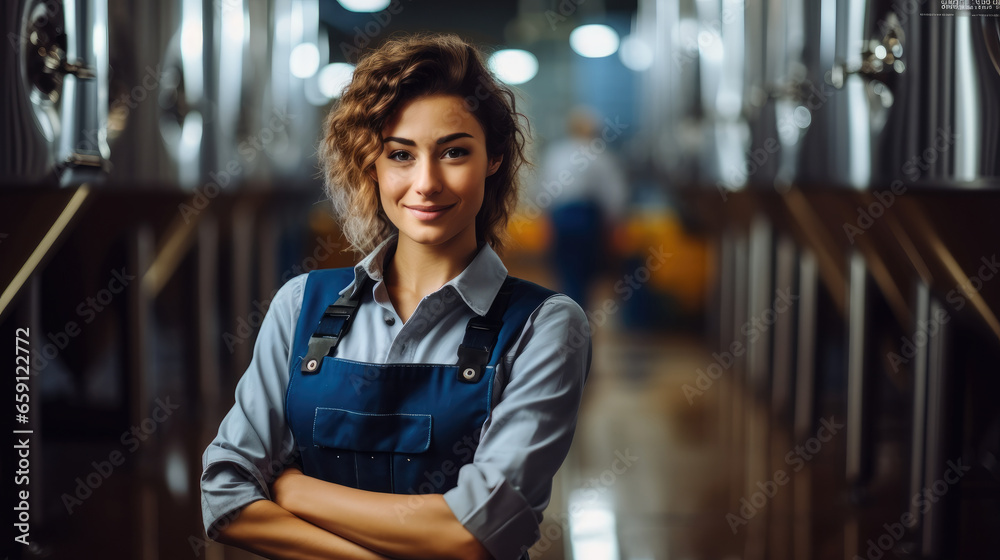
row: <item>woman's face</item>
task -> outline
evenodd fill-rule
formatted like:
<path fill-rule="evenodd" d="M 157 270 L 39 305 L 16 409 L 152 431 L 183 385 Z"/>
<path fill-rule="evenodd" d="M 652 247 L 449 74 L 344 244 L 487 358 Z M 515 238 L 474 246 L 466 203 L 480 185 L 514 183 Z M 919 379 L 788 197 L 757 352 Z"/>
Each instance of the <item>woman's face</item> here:
<path fill-rule="evenodd" d="M 491 159 L 487 154 L 485 134 L 479 122 L 466 108 L 462 98 L 449 95 L 431 95 L 415 99 L 404 105 L 382 130 L 383 150 L 374 167 L 381 203 L 390 221 L 399 229 L 400 241 L 407 239 L 417 243 L 461 250 L 476 247 L 475 219 L 483 203 L 486 178 L 500 166 L 500 158 Z"/>

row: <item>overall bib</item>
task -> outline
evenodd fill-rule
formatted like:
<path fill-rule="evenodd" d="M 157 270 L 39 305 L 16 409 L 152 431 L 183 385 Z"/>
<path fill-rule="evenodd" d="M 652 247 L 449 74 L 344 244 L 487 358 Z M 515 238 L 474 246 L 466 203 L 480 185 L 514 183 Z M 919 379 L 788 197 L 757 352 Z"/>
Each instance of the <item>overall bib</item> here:
<path fill-rule="evenodd" d="M 286 404 L 287 418 L 297 444 L 304 474 L 331 482 L 365 490 L 402 494 L 442 493 L 456 486 L 459 467 L 472 461 L 483 425 L 490 413 L 496 366 L 538 305 L 556 293 L 535 284 L 508 276 L 486 316 L 470 318 L 462 345 L 456 349 L 455 364 L 363 363 L 332 356 L 340 339 L 347 333 L 362 295 L 372 287 L 368 276 L 353 300 L 338 293 L 354 279 L 354 268 L 310 271 L 305 287 L 302 308 L 296 330 Z"/>

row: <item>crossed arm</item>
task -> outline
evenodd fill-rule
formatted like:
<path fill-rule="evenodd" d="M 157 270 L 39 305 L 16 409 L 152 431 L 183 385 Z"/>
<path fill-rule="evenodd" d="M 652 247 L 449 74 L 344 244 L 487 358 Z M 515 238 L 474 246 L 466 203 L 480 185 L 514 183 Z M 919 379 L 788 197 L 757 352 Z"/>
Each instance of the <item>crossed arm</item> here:
<path fill-rule="evenodd" d="M 259 500 L 246 506 L 234 522 L 220 532 L 219 541 L 274 558 L 415 559 L 489 559 L 490 555 L 482 545 L 456 518 L 441 494 L 401 495 L 359 490 L 309 477 L 291 467 L 271 485 L 274 501 Z"/>

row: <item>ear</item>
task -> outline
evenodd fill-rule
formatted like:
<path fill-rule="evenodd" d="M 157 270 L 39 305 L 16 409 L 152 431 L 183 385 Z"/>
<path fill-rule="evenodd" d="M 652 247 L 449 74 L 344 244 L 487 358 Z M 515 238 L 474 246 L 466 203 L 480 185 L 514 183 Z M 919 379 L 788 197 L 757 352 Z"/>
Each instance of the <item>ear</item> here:
<path fill-rule="evenodd" d="M 490 157 L 489 162 L 487 176 L 493 175 L 499 168 L 503 161 L 503 156 L 501 155 Z"/>
<path fill-rule="evenodd" d="M 376 169 L 374 164 L 367 169 L 368 174 L 375 183 L 377 185 L 378 183 L 378 179 Z"/>

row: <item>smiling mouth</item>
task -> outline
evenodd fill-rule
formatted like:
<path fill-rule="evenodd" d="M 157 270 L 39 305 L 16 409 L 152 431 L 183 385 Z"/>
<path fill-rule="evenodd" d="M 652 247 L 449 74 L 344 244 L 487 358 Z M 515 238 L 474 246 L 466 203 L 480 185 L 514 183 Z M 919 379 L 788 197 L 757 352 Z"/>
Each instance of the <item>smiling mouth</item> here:
<path fill-rule="evenodd" d="M 455 206 L 455 204 L 449 205 L 416 206 L 405 206 L 417 219 L 424 220 L 428 220 L 433 219 L 441 215 L 449 209 Z"/>
<path fill-rule="evenodd" d="M 429 212 L 437 211 L 449 208 L 454 205 L 435 205 L 431 206 L 406 206 L 407 208 L 420 211 Z"/>

